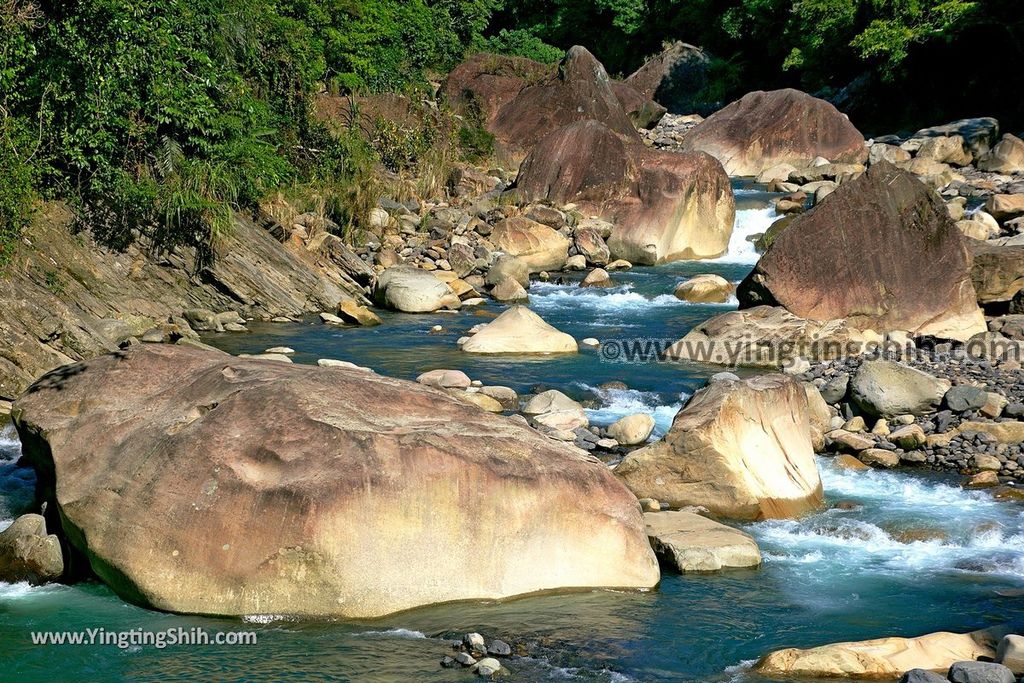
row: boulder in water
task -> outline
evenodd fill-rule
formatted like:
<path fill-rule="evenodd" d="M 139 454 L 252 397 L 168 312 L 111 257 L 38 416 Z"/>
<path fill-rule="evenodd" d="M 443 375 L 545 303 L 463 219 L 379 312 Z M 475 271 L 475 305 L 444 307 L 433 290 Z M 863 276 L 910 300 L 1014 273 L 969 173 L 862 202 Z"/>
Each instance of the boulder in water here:
<path fill-rule="evenodd" d="M 512 420 L 467 405 L 440 391 L 411 382 L 343 368 L 323 368 L 236 358 L 220 352 L 165 345 L 142 345 L 57 370 L 38 381 L 15 404 L 26 457 L 59 507 L 65 536 L 101 579 L 127 600 L 166 611 L 213 615 L 280 614 L 313 617 L 372 618 L 424 605 L 467 599 L 499 599 L 537 591 L 590 587 L 650 588 L 660 578 L 635 499 L 600 462 Z"/>
<path fill-rule="evenodd" d="M 787 376 L 772 374 L 745 380 L 721 379 L 696 392 L 675 418 L 671 428 L 662 440 L 628 455 L 614 471 L 638 498 L 653 498 L 674 507 L 703 506 L 717 516 L 745 520 L 794 517 L 819 507 L 823 503 L 822 487 L 813 453 L 806 395 L 801 385 Z"/>
<path fill-rule="evenodd" d="M 947 676 L 950 683 L 1016 683 L 1016 676 L 1008 667 L 993 662 L 971 661 L 954 662 L 950 667 Z"/>
<path fill-rule="evenodd" d="M 979 160 L 977 165 L 980 170 L 1005 174 L 1024 173 L 1024 140 L 1013 135 L 1007 133 L 989 153 Z"/>
<path fill-rule="evenodd" d="M 382 305 L 401 312 L 416 313 L 433 312 L 442 309 L 458 309 L 461 305 L 461 300 L 446 283 L 433 276 L 430 272 L 409 266 L 394 266 L 387 269 L 378 277 L 375 293 L 376 298 Z"/>
<path fill-rule="evenodd" d="M 566 265 L 570 241 L 554 229 L 522 216 L 504 219 L 494 226 L 490 239 L 498 250 L 517 258 L 528 267 L 531 273 L 560 270 Z"/>
<path fill-rule="evenodd" d="M 765 170 L 786 162 L 798 168 L 810 166 L 817 156 L 839 163 L 863 163 L 868 155 L 863 136 L 844 115 L 828 102 L 793 89 L 758 91 L 748 94 L 712 115 L 689 132 L 683 142 L 682 150 L 706 152 L 718 159 L 730 176 L 756 176 Z"/>
<path fill-rule="evenodd" d="M 19 517 L 6 529 L 0 532 L 0 581 L 11 583 L 24 582 L 35 584 L 41 584 L 59 579 L 64 572 L 64 562 L 60 542 L 56 535 L 48 534 L 44 517 L 37 514 L 27 514 Z"/>
<path fill-rule="evenodd" d="M 521 166 L 515 190 L 528 200 L 548 200 L 563 204 L 574 203 L 583 210 L 616 224 L 608 243 L 612 257 L 642 264 L 652 264 L 684 259 L 713 258 L 726 252 L 733 227 L 735 204 L 728 177 L 716 161 L 706 154 L 682 154 L 648 149 L 640 144 L 624 140 L 612 130 L 597 121 L 583 121 L 556 130 L 535 146 Z"/>
<path fill-rule="evenodd" d="M 970 273 L 970 257 L 963 238 L 939 197 L 914 177 L 882 161 L 859 178 L 840 185 L 828 200 L 794 219 L 775 240 L 736 291 L 742 309 L 764 304 L 781 305 L 799 317 L 822 321 L 842 318 L 858 329 L 897 330 L 963 340 L 986 330 L 983 314 L 978 307 Z"/>
<path fill-rule="evenodd" d="M 667 511 L 663 512 L 648 512 L 644 514 L 646 530 L 652 546 L 662 563 L 680 572 L 707 572 L 725 569 L 757 567 L 761 562 L 761 553 L 754 539 L 746 533 L 691 512 L 683 511 Z"/>
<path fill-rule="evenodd" d="M 655 426 L 655 421 L 651 415 L 644 413 L 638 413 L 621 418 L 608 427 L 607 431 L 610 438 L 614 439 L 620 444 L 626 446 L 632 446 L 644 443 L 651 435 Z"/>
<path fill-rule="evenodd" d="M 578 346 L 574 338 L 569 335 L 559 331 L 547 323 L 538 315 L 524 306 L 516 305 L 511 307 L 494 320 L 486 325 L 462 345 L 462 351 L 472 353 L 491 354 L 510 353 L 540 354 L 578 353 Z"/>
<path fill-rule="evenodd" d="M 726 303 L 733 296 L 735 289 L 733 285 L 723 277 L 713 274 L 702 274 L 693 277 L 681 283 L 675 288 L 674 293 L 677 298 L 694 303 Z"/>
<path fill-rule="evenodd" d="M 804 650 L 794 648 L 775 651 L 761 659 L 753 668 L 756 672 L 770 676 L 838 677 L 868 679 L 895 678 L 914 668 L 946 671 L 954 662 L 995 656 L 994 646 L 1001 633 L 997 630 L 985 630 L 962 634 L 945 632 L 934 633 L 914 638 L 892 637 L 856 642 L 837 643 Z"/>

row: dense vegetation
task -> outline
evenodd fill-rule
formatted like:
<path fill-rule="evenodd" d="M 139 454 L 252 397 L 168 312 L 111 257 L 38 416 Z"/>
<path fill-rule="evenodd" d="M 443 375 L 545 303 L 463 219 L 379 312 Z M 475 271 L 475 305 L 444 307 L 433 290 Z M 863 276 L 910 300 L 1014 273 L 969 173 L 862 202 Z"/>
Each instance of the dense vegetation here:
<path fill-rule="evenodd" d="M 179 243 L 209 246 L 237 211 L 282 188 L 315 193 L 341 222 L 351 222 L 360 187 L 376 163 L 407 170 L 438 141 L 438 131 L 382 129 L 369 136 L 358 129 L 331 135 L 311 112 L 317 93 L 415 92 L 426 85 L 428 73 L 449 68 L 471 50 L 489 50 L 554 62 L 570 44 L 587 44 L 614 73 L 629 73 L 666 40 L 680 39 L 704 46 L 716 57 L 708 100 L 727 100 L 752 88 L 791 85 L 844 97 L 859 123 L 934 123 L 945 116 L 993 114 L 1020 125 L 1023 105 L 1014 95 L 1024 83 L 1024 17 L 1012 0 L 448 0 L 0 0 L 0 265 L 7 259 L 38 197 L 69 200 L 84 224 L 115 247 L 144 234 L 157 246 Z M 469 156 L 486 155 L 486 134 L 465 127 L 448 136 Z"/>

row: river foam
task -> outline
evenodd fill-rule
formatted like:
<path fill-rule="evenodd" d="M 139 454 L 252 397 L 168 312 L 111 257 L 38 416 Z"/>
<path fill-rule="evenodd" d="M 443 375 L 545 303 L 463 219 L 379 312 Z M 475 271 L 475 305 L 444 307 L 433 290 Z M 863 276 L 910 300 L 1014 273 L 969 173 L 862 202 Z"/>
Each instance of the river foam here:
<path fill-rule="evenodd" d="M 576 385 L 596 396 L 602 407 L 585 411 L 591 423 L 604 428 L 625 416 L 641 413 L 649 414 L 655 419 L 655 428 L 651 440 L 661 438 L 669 429 L 675 416 L 681 408 L 689 394 L 679 394 L 679 401 L 668 404 L 664 404 L 659 393 L 641 391 L 634 389 L 610 389 L 591 386 L 581 382 Z"/>

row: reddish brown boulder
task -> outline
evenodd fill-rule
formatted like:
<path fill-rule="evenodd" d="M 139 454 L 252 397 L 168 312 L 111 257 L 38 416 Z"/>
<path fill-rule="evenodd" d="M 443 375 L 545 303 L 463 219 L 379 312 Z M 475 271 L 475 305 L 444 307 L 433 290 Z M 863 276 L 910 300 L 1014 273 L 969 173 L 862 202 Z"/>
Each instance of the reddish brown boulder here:
<path fill-rule="evenodd" d="M 621 81 L 612 81 L 612 89 L 616 97 L 636 128 L 641 129 L 651 129 L 655 127 L 667 111 L 665 107 L 642 94 L 628 83 Z"/>
<path fill-rule="evenodd" d="M 851 326 L 881 332 L 899 330 L 963 340 L 986 329 L 970 277 L 971 260 L 963 238 L 939 197 L 912 175 L 882 160 L 859 178 L 845 183 L 812 210 L 795 218 L 770 246 L 749 276 L 740 285 L 737 293 L 742 309 L 763 304 L 781 305 L 798 316 L 814 320 L 846 319 Z"/>
<path fill-rule="evenodd" d="M 833 162 L 864 163 L 868 154 L 863 136 L 844 115 L 828 102 L 793 89 L 770 91 L 757 91 L 748 94 L 717 112 L 695 127 L 683 141 L 683 150 L 703 151 L 717 157 L 731 176 L 754 176 L 769 168 L 785 163 L 801 168 L 808 166 L 817 157 L 823 157 Z"/>
<path fill-rule="evenodd" d="M 587 120 L 598 120 L 626 140 L 640 140 L 633 124 L 614 93 L 611 80 L 600 62 L 584 47 L 572 47 L 556 69 L 525 60 L 478 55 L 454 70 L 444 85 L 446 96 L 455 103 L 475 101 L 484 124 L 495 137 L 500 151 L 513 163 L 519 162 L 535 144 L 552 131 L 571 123 Z"/>
<path fill-rule="evenodd" d="M 668 45 L 658 54 L 650 58 L 635 72 L 626 79 L 626 83 L 633 88 L 644 98 L 652 99 L 674 114 L 688 114 L 697 112 L 702 108 L 699 96 L 708 84 L 708 73 L 710 65 L 710 58 L 701 48 L 678 41 Z"/>
<path fill-rule="evenodd" d="M 450 104 L 459 108 L 474 107 L 481 117 L 481 123 L 489 127 L 501 108 L 513 99 L 529 84 L 549 78 L 555 72 L 552 66 L 520 57 L 480 53 L 471 56 L 451 71 L 442 84 L 441 93 Z"/>
<path fill-rule="evenodd" d="M 523 163 L 516 181 L 516 190 L 528 200 L 544 199 L 560 203 L 576 203 L 582 210 L 617 224 L 608 242 L 613 257 L 641 264 L 653 264 L 676 260 L 716 257 L 726 251 L 734 222 L 735 204 L 729 181 L 720 164 L 708 155 L 699 153 L 683 154 L 653 150 L 626 140 L 597 121 L 585 121 L 566 126 L 545 137 L 533 150 Z"/>
<path fill-rule="evenodd" d="M 496 599 L 543 590 L 589 587 L 653 587 L 660 577 L 636 500 L 597 459 L 509 419 L 471 406 L 435 388 L 346 368 L 324 368 L 233 357 L 220 352 L 167 345 L 142 345 L 55 371 L 38 382 L 15 404 L 14 413 L 28 461 L 33 465 L 69 542 L 119 595 L 138 603 L 174 612 L 222 615 L 269 614 L 371 618 L 423 605 L 462 599 Z"/>

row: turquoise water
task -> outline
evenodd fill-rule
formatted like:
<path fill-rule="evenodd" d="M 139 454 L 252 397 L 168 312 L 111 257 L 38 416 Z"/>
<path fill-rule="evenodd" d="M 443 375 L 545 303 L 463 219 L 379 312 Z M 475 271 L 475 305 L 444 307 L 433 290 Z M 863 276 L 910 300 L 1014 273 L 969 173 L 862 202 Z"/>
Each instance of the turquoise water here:
<path fill-rule="evenodd" d="M 0 680 L 34 681 L 466 681 L 473 675 L 439 668 L 449 640 L 471 630 L 522 645 L 527 654 L 507 661 L 512 681 L 757 681 L 743 665 L 772 649 L 892 635 L 914 635 L 937 630 L 968 630 L 1024 617 L 1024 508 L 994 501 L 983 492 L 964 492 L 951 477 L 887 472 L 851 473 L 838 471 L 824 458 L 820 463 L 828 503 L 856 503 L 853 510 L 832 509 L 795 521 L 766 522 L 745 526 L 761 545 L 766 560 L 761 569 L 703 576 L 665 575 L 658 590 L 644 593 L 602 591 L 525 598 L 504 603 L 467 603 L 427 608 L 368 623 L 297 623 L 265 616 L 248 622 L 162 614 L 125 604 L 100 584 L 36 587 L 0 584 Z M 256 352 L 281 344 L 297 349 L 297 363 L 330 357 L 350 360 L 405 379 L 437 367 L 463 368 L 472 378 L 525 391 L 540 387 L 557 388 L 589 402 L 592 420 L 603 425 L 620 415 L 642 410 L 652 413 L 663 431 L 682 402 L 715 369 L 694 364 L 627 365 L 605 362 L 595 351 L 557 359 L 476 357 L 458 352 L 455 342 L 466 330 L 503 310 L 496 304 L 458 313 L 416 316 L 386 313 L 384 326 L 368 330 L 331 328 L 318 322 L 254 325 L 252 334 L 218 336 L 209 340 L 232 352 Z M 647 337 L 677 339 L 694 324 L 728 307 L 696 306 L 674 300 L 672 290 L 688 274 L 715 271 L 736 282 L 747 272 L 756 256 L 737 238 L 728 257 L 715 262 L 689 263 L 612 274 L 619 286 L 612 290 L 581 290 L 571 284 L 534 285 L 530 305 L 551 323 L 579 338 Z M 32 646 L 31 630 L 196 628 L 257 631 L 259 645 L 186 647 Z M 0 430 L 0 520 L 7 520 L 31 507 L 32 475 L 13 466 L 19 450 L 12 428 Z M 741 232 L 759 232 L 772 219 L 761 195 L 750 193 L 741 197 Z M 596 390 L 609 379 L 626 382 L 629 390 Z"/>

